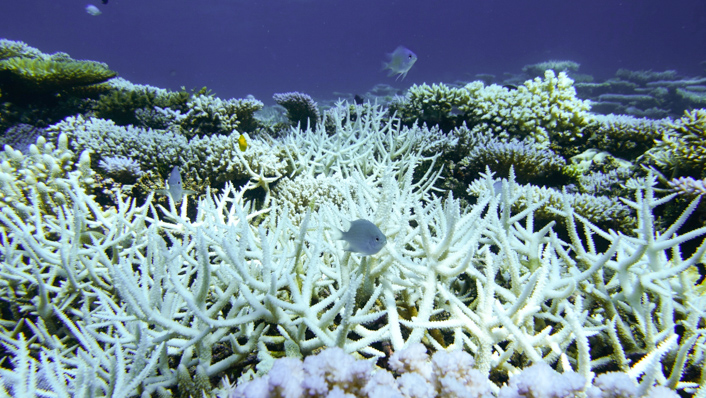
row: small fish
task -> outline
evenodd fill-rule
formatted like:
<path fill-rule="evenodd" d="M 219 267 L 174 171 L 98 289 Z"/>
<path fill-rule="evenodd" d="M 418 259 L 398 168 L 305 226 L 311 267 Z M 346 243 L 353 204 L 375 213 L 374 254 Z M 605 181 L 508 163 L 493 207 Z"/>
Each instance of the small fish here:
<path fill-rule="evenodd" d="M 93 16 L 97 16 L 102 14 L 102 13 L 95 5 L 89 4 L 85 7 L 85 11 L 89 14 Z"/>
<path fill-rule="evenodd" d="M 404 46 L 399 46 L 391 53 L 387 54 L 389 62 L 383 64 L 383 69 L 389 69 L 388 77 L 389 76 L 397 75 L 396 80 L 405 78 L 408 72 L 417 60 L 416 54 Z"/>
<path fill-rule="evenodd" d="M 378 253 L 385 245 L 387 240 L 385 236 L 376 225 L 369 221 L 361 219 L 351 222 L 349 231 L 338 231 L 339 235 L 337 239 L 347 241 L 346 251 L 355 252 L 364 255 L 372 255 Z"/>
<path fill-rule="evenodd" d="M 238 140 L 238 142 L 240 150 L 244 152 L 247 148 L 248 144 L 246 138 L 243 134 L 241 134 Z"/>
<path fill-rule="evenodd" d="M 196 191 L 182 189 L 182 179 L 180 174 L 180 170 L 178 166 L 174 166 L 166 182 L 166 190 L 158 190 L 155 192 L 162 194 L 171 196 L 174 202 L 177 203 L 182 200 L 184 195 L 192 194 Z"/>

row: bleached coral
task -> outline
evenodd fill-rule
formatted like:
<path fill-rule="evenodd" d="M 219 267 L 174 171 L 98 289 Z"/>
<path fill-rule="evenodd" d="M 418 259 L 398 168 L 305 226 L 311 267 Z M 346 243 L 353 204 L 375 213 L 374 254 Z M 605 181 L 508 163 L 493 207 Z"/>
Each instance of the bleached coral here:
<path fill-rule="evenodd" d="M 35 143 L 29 147 L 28 153 L 24 154 L 8 145 L 4 146 L 4 151 L 0 153 L 0 203 L 3 207 L 12 208 L 18 215 L 24 219 L 54 214 L 64 205 L 72 204 L 72 198 L 70 192 L 71 188 L 67 181 L 68 176 L 74 175 L 79 179 L 81 189 L 90 189 L 94 184 L 94 173 L 90 168 L 90 157 L 88 152 L 84 151 L 78 157 L 69 147 L 67 135 L 60 135 L 56 145 L 47 141 L 44 137 L 40 136 Z"/>
<path fill-rule="evenodd" d="M 308 209 L 317 210 L 323 204 L 332 204 L 335 206 L 342 206 L 346 199 L 344 195 L 346 191 L 351 192 L 355 195 L 354 190 L 349 181 L 337 175 L 327 176 L 321 174 L 314 176 L 307 174 L 301 174 L 292 178 L 286 177 L 279 180 L 273 190 L 273 195 L 276 202 L 284 206 L 291 206 L 294 211 L 291 213 L 293 225 L 300 225 Z"/>
<path fill-rule="evenodd" d="M 544 186 L 538 186 L 530 184 L 522 185 L 517 184 L 515 190 L 517 196 L 513 204 L 518 211 L 536 206 L 535 217 L 545 220 L 555 220 L 557 216 L 554 210 L 562 207 L 564 203 L 569 203 L 576 213 L 593 223 L 624 231 L 630 230 L 634 225 L 629 207 L 616 198 L 604 196 L 596 196 L 586 193 L 575 193 L 569 192 L 565 193 L 558 189 Z M 473 196 L 481 196 L 490 189 L 482 178 L 471 183 L 468 187 L 468 193 Z"/>
<path fill-rule="evenodd" d="M 541 78 L 526 81 L 516 89 L 505 87 L 495 84 L 486 86 L 482 81 L 472 82 L 463 87 L 453 87 L 442 84 L 412 86 L 404 100 L 393 107 L 404 120 L 411 122 L 417 120 L 421 123 L 436 124 L 446 131 L 459 127 L 464 122 L 473 127 L 480 124 L 503 136 L 532 137 L 539 142 L 546 143 L 551 139 L 567 145 L 579 141 L 585 140 L 583 129 L 592 122 L 593 116 L 590 112 L 590 101 L 578 99 L 572 81 L 564 72 L 557 73 L 548 69 Z"/>
<path fill-rule="evenodd" d="M 157 206 L 149 196 L 141 206 L 119 194 L 114 208 L 105 209 L 82 189 L 79 176 L 67 178 L 72 205 L 60 207 L 54 218 L 24 218 L 11 206 L 2 206 L 0 237 L 0 298 L 13 304 L 1 323 L 38 335 L 29 355 L 39 361 L 43 352 L 56 352 L 62 376 L 95 369 L 92 383 L 99 395 L 152 396 L 168 394 L 168 388 L 196 396 L 211 390 L 210 379 L 248 367 L 242 373 L 267 372 L 278 355 L 308 356 L 327 346 L 375 359 L 422 342 L 435 352 L 463 350 L 473 357 L 478 374 L 493 380 L 504 379 L 532 363 L 545 363 L 590 380 L 609 361 L 635 377 L 672 388 L 692 389 L 702 375 L 682 370 L 703 368 L 704 355 L 688 355 L 702 344 L 704 311 L 687 303 L 699 301 L 693 280 L 681 274 L 703 260 L 706 243 L 687 256 L 680 255 L 679 245 L 702 238 L 706 227 L 676 234 L 699 202 L 694 202 L 674 224 L 661 232 L 655 230 L 654 209 L 674 197 L 655 198 L 653 178 L 636 182 L 634 200 L 626 202 L 637 214 L 637 228 L 627 234 L 602 229 L 580 216 L 569 195 L 561 193 L 552 210 L 568 232 L 564 239 L 554 230 L 555 222 L 539 223 L 535 213 L 546 203 L 521 197 L 535 193 L 508 180 L 496 196 L 493 177 L 486 176 L 476 184 L 485 186 L 475 203 L 466 207 L 453 197 L 442 198 L 433 191 L 440 172 L 433 165 L 435 157 L 421 154 L 434 136 L 433 130 L 401 127 L 398 119 L 387 120 L 377 111 L 351 118 L 347 111 L 332 111 L 337 133 L 294 131 L 285 139 L 289 176 L 320 175 L 341 179 L 342 203 L 324 202 L 295 226 L 293 212 L 301 210 L 273 199 L 263 207 L 244 198 L 260 184 L 254 175 L 240 190 L 227 183 L 222 191 L 207 193 L 190 213 L 188 196 L 178 208 Z M 375 256 L 362 256 L 345 252 L 331 232 L 347 218 L 372 220 L 386 235 L 389 243 Z M 470 360 L 452 357 L 441 358 L 434 367 L 447 370 L 450 378 L 438 384 L 452 392 L 458 385 L 453 364 L 466 365 Z M 393 381 L 379 376 L 374 389 L 379 392 Z M 408 376 L 407 386 L 422 385 L 423 377 Z M 627 358 L 643 357 L 634 370 Z M 685 331 L 678 341 L 674 331 Z M 662 360 L 668 353 L 676 360 Z"/>
<path fill-rule="evenodd" d="M 634 376 L 621 372 L 605 373 L 595 378 L 593 382 L 574 372 L 558 373 L 545 363 L 537 363 L 510 377 L 509 382 L 498 391 L 493 391 L 490 381 L 474 367 L 473 358 L 464 351 L 436 352 L 430 359 L 423 345 L 417 343 L 394 353 L 389 359 L 389 369 L 374 368 L 370 362 L 348 355 L 339 348 L 329 348 L 316 355 L 307 357 L 303 362 L 294 358 L 277 359 L 268 375 L 234 386 L 224 379 L 224 386 L 218 395 L 223 398 L 287 398 L 344 396 L 348 397 L 383 398 L 391 397 L 400 398 L 524 398 L 528 397 L 547 398 L 571 398 L 583 396 L 591 398 L 677 398 L 678 394 L 661 386 L 650 386 L 640 389 Z"/>
<path fill-rule="evenodd" d="M 223 135 L 219 134 L 191 138 L 184 153 L 185 167 L 192 171 L 197 181 L 204 181 L 212 185 L 235 180 L 247 180 L 255 176 L 254 182 L 260 183 L 264 187 L 268 187 L 270 182 L 274 182 L 288 171 L 285 149 L 282 144 L 270 142 L 260 139 L 249 139 L 247 151 L 241 151 L 238 141 L 240 134 L 235 133 Z"/>
<path fill-rule="evenodd" d="M 121 181 L 134 181 L 135 180 L 144 174 L 140 168 L 139 163 L 132 159 L 122 156 L 118 156 L 114 157 L 109 157 L 105 158 L 99 162 L 99 167 L 107 174 Z"/>
<path fill-rule="evenodd" d="M 68 117 L 61 122 L 47 128 L 50 136 L 57 136 L 64 133 L 73 143 L 74 147 L 90 151 L 94 156 L 95 161 L 105 158 L 122 156 L 138 161 L 142 170 L 151 170 L 156 167 L 162 170 L 168 170 L 173 165 L 184 161 L 184 156 L 188 143 L 184 136 L 176 132 L 168 131 L 147 129 L 131 126 L 118 126 L 113 121 L 95 118 L 84 118 L 80 115 Z"/>

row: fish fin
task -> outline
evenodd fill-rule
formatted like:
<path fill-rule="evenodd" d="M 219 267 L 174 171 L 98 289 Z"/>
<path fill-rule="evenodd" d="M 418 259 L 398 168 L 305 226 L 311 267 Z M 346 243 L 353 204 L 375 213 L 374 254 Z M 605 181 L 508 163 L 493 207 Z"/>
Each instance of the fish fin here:
<path fill-rule="evenodd" d="M 187 189 L 183 189 L 182 192 L 183 195 L 191 195 L 196 194 L 199 192 Z"/>
<path fill-rule="evenodd" d="M 339 229 L 334 227 L 332 230 L 332 238 L 335 240 L 341 240 L 343 237 L 343 231 L 342 231 Z"/>
<path fill-rule="evenodd" d="M 168 190 L 164 189 L 159 189 L 154 191 L 156 194 L 165 195 L 167 196 L 171 194 L 170 193 Z"/>

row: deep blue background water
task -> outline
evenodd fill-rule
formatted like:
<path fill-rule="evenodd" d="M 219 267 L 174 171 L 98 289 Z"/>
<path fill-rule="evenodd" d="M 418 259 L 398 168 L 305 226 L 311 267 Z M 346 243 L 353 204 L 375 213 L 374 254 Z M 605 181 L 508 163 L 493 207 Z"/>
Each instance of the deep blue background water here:
<path fill-rule="evenodd" d="M 298 90 L 320 97 L 334 97 L 333 92 L 364 93 L 377 83 L 389 83 L 404 89 L 413 83 L 470 80 L 478 73 L 518 73 L 523 65 L 554 59 L 569 59 L 581 63 L 581 71 L 603 79 L 612 76 L 618 68 L 659 70 L 674 69 L 685 75 L 703 74 L 706 57 L 706 2 L 702 0 L 602 0 L 582 1 L 560 0 L 504 1 L 482 0 L 434 0 L 424 1 L 346 0 L 111 0 L 104 6 L 98 0 L 1 0 L 0 5 L 0 37 L 23 41 L 45 52 L 67 51 L 73 58 L 103 61 L 129 81 L 174 89 L 207 86 L 221 97 L 242 97 L 250 93 L 270 104 L 274 92 Z M 401 44 L 413 50 L 420 58 L 403 82 L 396 82 L 380 69 L 386 54 Z M 92 1 L 104 14 L 93 17 L 83 9 Z"/>

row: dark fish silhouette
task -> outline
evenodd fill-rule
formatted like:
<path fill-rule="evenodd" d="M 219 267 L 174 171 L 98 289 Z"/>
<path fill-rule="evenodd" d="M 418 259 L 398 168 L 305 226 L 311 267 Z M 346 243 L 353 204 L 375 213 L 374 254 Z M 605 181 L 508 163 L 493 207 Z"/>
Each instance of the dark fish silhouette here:
<path fill-rule="evenodd" d="M 108 0 L 102 0 L 102 4 L 107 4 L 108 2 Z"/>

